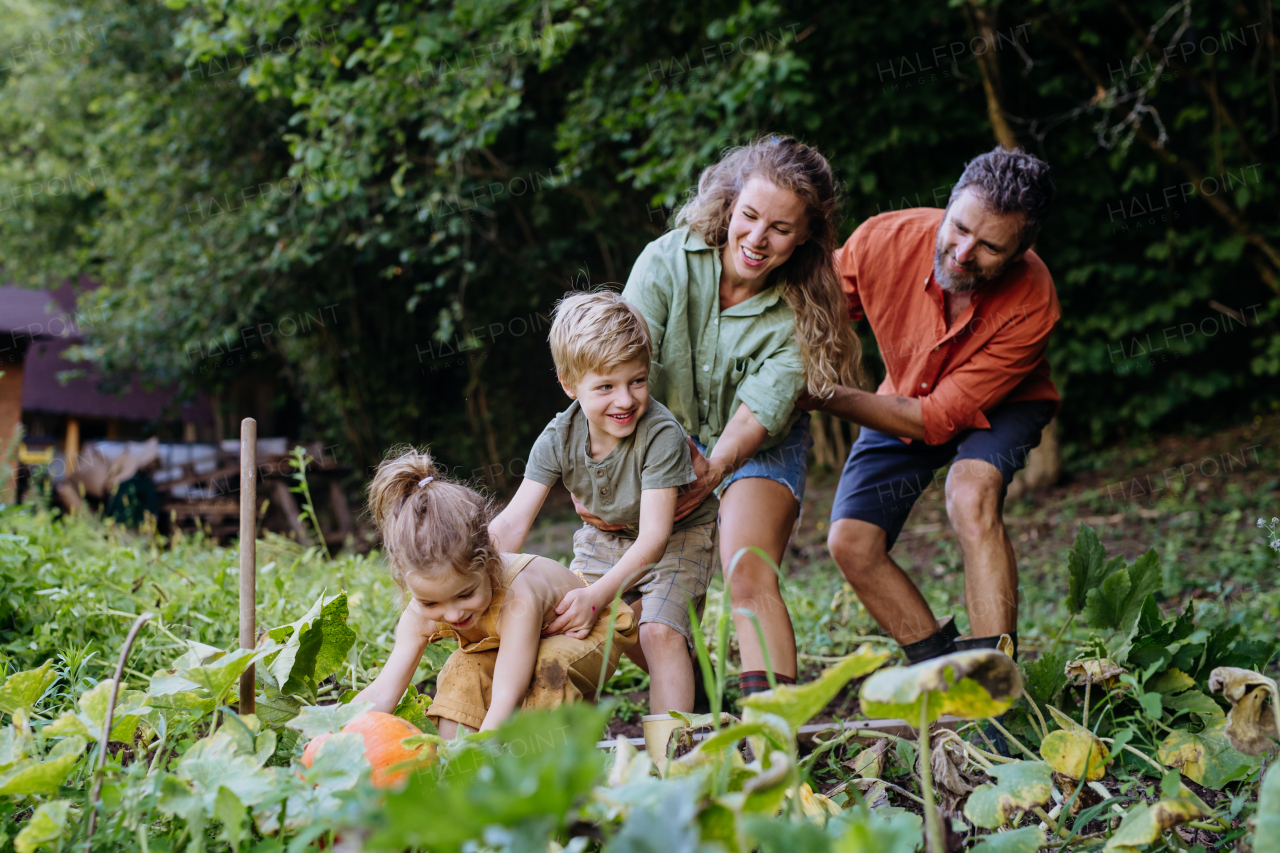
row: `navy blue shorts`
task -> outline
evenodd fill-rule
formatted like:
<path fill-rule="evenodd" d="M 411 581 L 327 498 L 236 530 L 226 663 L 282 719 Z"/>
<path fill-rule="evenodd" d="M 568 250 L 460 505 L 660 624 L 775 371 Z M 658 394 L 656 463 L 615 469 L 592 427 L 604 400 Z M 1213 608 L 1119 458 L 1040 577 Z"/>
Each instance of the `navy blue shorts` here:
<path fill-rule="evenodd" d="M 1046 401 L 1004 403 L 987 415 L 991 428 L 965 430 L 943 445 L 928 445 L 918 440 L 908 444 L 897 438 L 863 427 L 844 467 L 833 504 L 831 522 L 846 518 L 862 520 L 885 529 L 887 536 L 886 549 L 892 548 L 917 498 L 933 482 L 936 472 L 952 460 L 979 459 L 990 463 L 1002 473 L 1006 490 L 1016 472 L 1026 464 L 1027 454 L 1040 443 L 1041 431 L 1052 417 L 1056 404 Z"/>

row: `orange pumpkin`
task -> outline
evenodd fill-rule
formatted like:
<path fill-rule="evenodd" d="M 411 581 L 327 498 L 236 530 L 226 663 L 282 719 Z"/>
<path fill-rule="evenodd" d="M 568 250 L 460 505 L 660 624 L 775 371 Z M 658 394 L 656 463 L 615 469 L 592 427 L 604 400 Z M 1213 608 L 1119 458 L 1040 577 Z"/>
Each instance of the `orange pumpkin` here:
<path fill-rule="evenodd" d="M 401 746 L 401 741 L 409 736 L 421 734 L 420 730 L 407 720 L 384 712 L 370 711 L 361 715 L 343 727 L 342 731 L 358 733 L 364 737 L 365 755 L 372 767 L 371 782 L 375 787 L 385 788 L 398 784 L 406 779 L 411 771 L 408 766 L 396 767 L 406 762 L 435 759 L 436 747 L 432 745 L 417 749 L 407 749 Z M 306 745 L 301 761 L 305 767 L 311 767 L 321 746 L 331 735 L 325 734 L 319 736 Z"/>

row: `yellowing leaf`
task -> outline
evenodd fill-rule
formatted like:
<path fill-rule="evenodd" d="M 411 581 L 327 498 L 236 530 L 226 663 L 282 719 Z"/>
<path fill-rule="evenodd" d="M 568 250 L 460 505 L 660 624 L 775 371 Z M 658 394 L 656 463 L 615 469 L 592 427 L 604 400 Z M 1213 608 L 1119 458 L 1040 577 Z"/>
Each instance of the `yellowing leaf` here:
<path fill-rule="evenodd" d="M 1020 668 L 1006 655 L 990 648 L 950 654 L 908 667 L 894 667 L 881 670 L 866 680 L 860 692 L 863 713 L 872 716 L 900 717 L 918 726 L 923 704 L 929 723 L 946 713 L 966 719 L 980 719 L 1001 714 L 1023 693 Z"/>
<path fill-rule="evenodd" d="M 1206 816 L 1207 812 L 1200 801 L 1192 795 L 1162 799 L 1153 804 L 1141 803 L 1130 810 L 1115 833 L 1108 841 L 1103 850 L 1121 853 L 1138 853 L 1138 848 L 1151 844 L 1158 840 L 1164 831 L 1180 824 Z"/>
<path fill-rule="evenodd" d="M 797 729 L 820 711 L 853 679 L 878 669 L 892 653 L 887 649 L 875 649 L 868 643 L 864 643 L 853 653 L 823 671 L 815 681 L 802 685 L 781 685 L 775 689 L 744 697 L 741 701 L 742 707 L 776 715 L 787 721 L 793 731 Z"/>
<path fill-rule="evenodd" d="M 42 666 L 36 669 L 18 672 L 6 679 L 0 687 L 0 712 L 13 714 L 20 709 L 29 714 L 33 711 L 36 703 L 58 676 L 56 672 L 50 672 L 52 660 L 46 660 Z"/>
<path fill-rule="evenodd" d="M 1103 743 L 1087 731 L 1077 731 L 1057 730 L 1049 734 L 1041 744 L 1040 754 L 1054 771 L 1075 780 L 1080 780 L 1088 768 L 1087 781 L 1096 781 L 1102 779 L 1111 761 L 1109 752 Z"/>
<path fill-rule="evenodd" d="M 59 849 L 67 827 L 67 818 L 71 803 L 66 800 L 57 800 L 41 804 L 14 839 L 14 853 L 32 853 L 38 848 L 43 846 L 51 850 Z"/>
<path fill-rule="evenodd" d="M 1119 676 L 1127 671 L 1109 659 L 1108 658 L 1070 661 L 1065 665 L 1065 673 L 1073 685 L 1084 685 L 1087 681 L 1107 687 L 1114 685 Z"/>
<path fill-rule="evenodd" d="M 1242 778 L 1260 764 L 1260 759 L 1242 753 L 1233 748 L 1227 740 L 1225 730 L 1228 721 L 1224 718 L 1217 718 L 1209 723 L 1203 731 L 1197 734 L 1179 730 L 1170 735 L 1162 742 L 1157 754 L 1158 760 L 1166 766 L 1180 770 L 1184 776 L 1202 785 L 1219 790 L 1228 783 Z"/>
<path fill-rule="evenodd" d="M 1275 681 L 1257 672 L 1237 667 L 1217 667 L 1211 672 L 1208 684 L 1211 691 L 1222 692 L 1231 705 L 1224 734 L 1235 750 L 1252 755 L 1259 755 L 1270 750 L 1280 738 L 1280 720 L 1276 717 L 1280 709 L 1280 691 Z"/>
<path fill-rule="evenodd" d="M 0 795 L 57 794 L 59 786 L 83 756 L 87 741 L 81 737 L 69 737 L 59 742 L 44 761 L 21 761 L 0 778 Z"/>
<path fill-rule="evenodd" d="M 1051 797 L 1052 781 L 1050 766 L 1043 762 L 1020 761 L 1013 763 L 996 765 L 986 772 L 999 780 L 997 785 L 980 785 L 973 791 L 964 807 L 964 815 L 977 826 L 993 829 L 1003 825 L 1013 813 L 1045 803 Z"/>

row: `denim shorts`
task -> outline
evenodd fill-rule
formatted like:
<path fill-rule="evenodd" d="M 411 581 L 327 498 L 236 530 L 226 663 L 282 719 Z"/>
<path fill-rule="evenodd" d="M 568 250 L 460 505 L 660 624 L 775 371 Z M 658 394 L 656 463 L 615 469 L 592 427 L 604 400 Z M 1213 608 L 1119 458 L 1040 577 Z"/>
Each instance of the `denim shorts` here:
<path fill-rule="evenodd" d="M 936 472 L 953 459 L 982 459 L 998 469 L 1007 488 L 1015 473 L 1025 465 L 1029 451 L 1039 445 L 1043 428 L 1053 416 L 1056 406 L 1053 402 L 1027 401 L 1002 404 L 987 414 L 990 428 L 966 430 L 942 445 L 927 445 L 922 440 L 907 444 L 898 438 L 863 427 L 844 467 L 833 503 L 832 522 L 847 518 L 865 521 L 886 530 L 886 550 L 892 548 L 917 498 L 933 482 Z"/>
<path fill-rule="evenodd" d="M 724 480 L 716 490 L 717 497 L 722 497 L 725 490 L 734 482 L 748 478 L 762 478 L 776 481 L 786 486 L 800 503 L 805 490 L 809 450 L 814 445 L 810 428 L 810 413 L 803 412 L 781 443 L 776 447 L 759 451 L 740 468 Z M 695 435 L 693 439 L 699 450 L 705 455 L 707 451 L 705 446 Z"/>

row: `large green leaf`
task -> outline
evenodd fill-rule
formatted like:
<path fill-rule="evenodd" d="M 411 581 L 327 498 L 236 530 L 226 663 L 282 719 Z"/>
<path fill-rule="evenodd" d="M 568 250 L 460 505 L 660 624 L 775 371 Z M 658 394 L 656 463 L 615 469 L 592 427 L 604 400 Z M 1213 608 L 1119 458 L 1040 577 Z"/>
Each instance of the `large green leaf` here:
<path fill-rule="evenodd" d="M 161 799 L 160 808 L 168 813 L 189 814 L 191 806 L 188 796 L 196 798 L 205 816 L 213 816 L 216 807 L 219 789 L 224 787 L 234 793 L 242 804 L 251 806 L 271 799 L 279 783 L 277 771 L 286 772 L 281 768 L 266 768 L 262 766 L 268 756 L 241 752 L 237 747 L 236 738 L 224 728 L 211 737 L 200 740 L 181 757 L 175 776 L 184 786 L 180 789 L 173 789 Z"/>
<path fill-rule="evenodd" d="M 972 853 L 1033 853 L 1046 843 L 1044 832 L 1037 827 L 1030 826 L 1007 831 L 981 836 L 978 844 L 972 848 Z"/>
<path fill-rule="evenodd" d="M 8 677 L 0 687 L 0 712 L 12 714 L 21 708 L 28 716 L 33 712 L 35 705 L 44 693 L 58 678 L 57 671 L 51 671 L 52 660 L 46 660 L 42 666 L 36 669 L 18 672 Z"/>
<path fill-rule="evenodd" d="M 511 717 L 492 737 L 447 758 L 436 770 L 412 775 L 405 790 L 387 795 L 382 829 L 366 843 L 372 849 L 401 849 L 407 846 L 424 847 L 440 853 L 459 853 L 467 842 L 482 838 L 488 826 L 518 827 L 532 820 L 559 823 L 604 775 L 605 756 L 594 746 L 604 728 L 606 711 L 583 702 L 547 712 L 527 712 Z M 447 820 L 422 820 L 423 813 L 449 816 Z"/>
<path fill-rule="evenodd" d="M 1069 593 L 1066 604 L 1070 612 L 1078 614 L 1085 608 L 1089 591 L 1101 585 L 1104 580 L 1124 562 L 1122 557 L 1116 557 L 1107 563 L 1105 550 L 1092 526 L 1081 523 L 1073 547 L 1068 553 Z"/>
<path fill-rule="evenodd" d="M 1104 567 L 1103 580 L 1087 592 L 1084 613 L 1085 620 L 1090 627 L 1109 630 L 1131 630 L 1138 620 L 1144 599 L 1162 588 L 1162 576 L 1159 559 L 1154 550 L 1149 550 L 1128 567 L 1114 567 L 1116 559 L 1123 561 L 1120 557 L 1114 559 Z"/>
<path fill-rule="evenodd" d="M 892 655 L 888 649 L 875 649 L 868 643 L 864 643 L 853 653 L 823 671 L 815 681 L 802 685 L 781 685 L 774 689 L 744 697 L 740 705 L 765 713 L 772 713 L 785 720 L 794 731 L 823 709 L 849 681 L 878 669 Z"/>
<path fill-rule="evenodd" d="M 827 826 L 828 834 L 833 836 L 831 850 L 835 853 L 913 853 L 923 845 L 923 824 L 918 816 L 907 812 L 885 808 L 872 812 L 863 804 L 846 810 L 844 814 L 830 821 Z"/>
<path fill-rule="evenodd" d="M 68 816 L 71 802 L 67 800 L 57 800 L 40 804 L 13 841 L 15 853 L 32 853 L 40 847 L 45 847 L 51 850 L 61 849 L 61 842 L 67 830 Z"/>
<path fill-rule="evenodd" d="M 244 672 L 266 653 L 260 650 L 238 648 L 230 652 L 195 642 L 190 642 L 188 651 L 174 661 L 172 668 L 157 671 L 151 678 L 149 693 L 154 696 L 167 696 L 182 693 L 202 691 L 207 697 L 215 700 L 215 706 L 223 703 Z"/>
<path fill-rule="evenodd" d="M 1231 746 L 1226 736 L 1227 719 L 1215 717 L 1198 735 L 1180 729 L 1166 737 L 1158 749 L 1157 758 L 1165 766 L 1178 769 L 1189 779 L 1216 790 L 1222 790 L 1226 784 L 1243 778 L 1260 765 L 1260 757 L 1243 754 Z"/>
<path fill-rule="evenodd" d="M 1021 672 L 1011 658 L 995 650 L 984 649 L 954 653 L 911 666 L 882 669 L 863 682 L 860 694 L 863 713 L 869 716 L 899 717 L 919 726 L 923 704 L 929 723 L 946 713 L 966 719 L 977 719 L 996 716 L 1004 712 L 1022 692 Z"/>
<path fill-rule="evenodd" d="M 1253 853 L 1280 853 L 1280 762 L 1270 768 L 1263 779 L 1258 793 L 1258 808 L 1256 820 L 1256 830 L 1252 843 Z"/>
<path fill-rule="evenodd" d="M 998 779 L 998 785 L 981 785 L 974 789 L 964 807 L 964 815 L 977 826 L 992 829 L 1002 826 L 1014 812 L 1020 812 L 1044 803 L 1050 798 L 1052 787 L 1052 774 L 1050 766 L 1043 762 L 1018 761 L 1013 763 L 995 765 L 986 772 Z"/>
<path fill-rule="evenodd" d="M 346 624 L 348 613 L 347 597 L 344 591 L 327 598 L 322 594 L 309 611 L 298 621 L 269 630 L 259 649 L 264 656 L 266 667 L 283 695 L 292 695 L 307 688 L 314 692 L 317 683 L 338 670 L 356 639 L 356 635 Z"/>
<path fill-rule="evenodd" d="M 343 727 L 372 708 L 372 702 L 363 701 L 344 704 L 337 704 L 322 706 L 303 706 L 295 717 L 286 722 L 284 726 L 299 731 L 309 741 L 323 734 L 340 732 Z"/>
<path fill-rule="evenodd" d="M 97 742 L 101 736 L 113 682 L 110 678 L 99 683 L 79 697 L 77 712 L 65 712 L 43 730 L 46 736 L 79 736 Z M 109 738 L 112 742 L 132 743 L 140 725 L 152 711 L 148 704 L 149 696 L 138 691 L 123 688 L 118 691 Z"/>
<path fill-rule="evenodd" d="M 26 760 L 18 763 L 0 778 L 0 795 L 56 794 L 61 783 L 83 757 L 87 742 L 84 738 L 72 736 L 64 739 L 57 743 L 46 758 L 40 761 Z"/>

